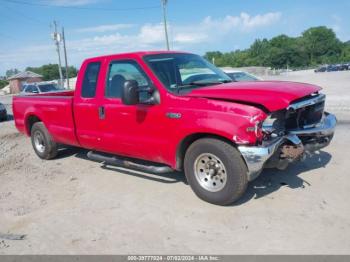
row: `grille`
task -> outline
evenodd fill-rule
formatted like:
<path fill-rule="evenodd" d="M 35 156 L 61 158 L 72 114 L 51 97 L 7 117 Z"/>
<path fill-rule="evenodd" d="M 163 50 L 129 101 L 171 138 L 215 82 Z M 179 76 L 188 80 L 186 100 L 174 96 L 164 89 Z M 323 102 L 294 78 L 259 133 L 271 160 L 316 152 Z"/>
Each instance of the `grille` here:
<path fill-rule="evenodd" d="M 307 98 L 292 104 L 287 112 L 286 117 L 286 126 L 285 124 L 286 129 L 294 129 L 305 128 L 309 126 L 312 126 L 318 123 L 322 119 L 325 103 L 325 95 L 317 95 L 319 96 L 311 97 Z"/>

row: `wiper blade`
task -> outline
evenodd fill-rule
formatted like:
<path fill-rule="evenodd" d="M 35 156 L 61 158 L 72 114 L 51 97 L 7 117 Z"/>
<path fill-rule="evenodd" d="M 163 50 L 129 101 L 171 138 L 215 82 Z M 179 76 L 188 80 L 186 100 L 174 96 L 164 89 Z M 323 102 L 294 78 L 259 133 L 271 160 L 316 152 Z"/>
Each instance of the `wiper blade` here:
<path fill-rule="evenodd" d="M 224 79 L 226 80 L 209 81 L 198 81 L 190 82 L 189 85 L 194 85 L 203 86 L 217 84 L 221 84 L 225 83 L 232 82 L 232 80 L 228 80 Z"/>
<path fill-rule="evenodd" d="M 232 80 L 224 79 L 225 80 L 209 81 L 195 81 L 182 85 L 176 85 L 175 87 L 178 91 L 178 92 L 183 89 L 188 89 L 193 88 L 197 86 L 206 86 L 210 85 L 221 84 L 226 83 L 233 82 Z"/>

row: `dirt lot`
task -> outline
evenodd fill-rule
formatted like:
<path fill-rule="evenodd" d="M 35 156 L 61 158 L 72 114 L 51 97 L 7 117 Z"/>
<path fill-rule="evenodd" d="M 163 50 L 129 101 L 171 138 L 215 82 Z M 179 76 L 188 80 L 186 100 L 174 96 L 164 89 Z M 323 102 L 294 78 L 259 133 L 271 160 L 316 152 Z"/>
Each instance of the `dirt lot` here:
<path fill-rule="evenodd" d="M 266 170 L 258 179 L 251 183 L 243 199 L 233 206 L 221 207 L 208 204 L 198 199 L 185 182 L 183 173 L 176 173 L 160 176 L 105 166 L 85 159 L 85 151 L 72 148 L 62 149 L 57 160 L 43 161 L 36 157 L 31 147 L 30 140 L 17 132 L 12 121 L 0 124 L 0 254 L 128 254 L 132 253 L 155 254 L 163 253 L 178 254 L 200 253 L 211 254 L 277 254 L 350 254 L 350 205 L 348 200 L 350 180 L 349 148 L 350 144 L 348 98 L 350 94 L 350 71 L 346 74 L 340 73 L 327 73 L 316 78 L 314 74 L 291 74 L 278 78 L 314 82 L 320 80 L 330 98 L 326 106 L 342 118 L 333 143 L 323 151 L 304 162 L 292 165 L 287 171 Z M 13 240 L 1 239 L 1 234 L 25 234 L 24 240 Z"/>

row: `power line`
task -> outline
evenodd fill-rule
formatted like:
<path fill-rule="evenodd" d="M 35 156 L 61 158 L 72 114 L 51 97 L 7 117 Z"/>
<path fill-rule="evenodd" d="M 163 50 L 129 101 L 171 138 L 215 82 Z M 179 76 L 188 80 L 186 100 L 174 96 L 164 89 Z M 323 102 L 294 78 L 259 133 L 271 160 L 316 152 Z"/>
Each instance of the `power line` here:
<path fill-rule="evenodd" d="M 42 21 L 36 18 L 30 16 L 24 13 L 19 11 L 16 9 L 10 7 L 6 5 L 1 5 L 4 7 L 13 12 L 14 12 L 18 13 L 20 18 L 25 18 L 30 21 L 37 24 L 42 25 L 48 23 L 43 21 Z M 18 17 L 18 15 L 16 19 L 17 21 Z"/>
<path fill-rule="evenodd" d="M 46 4 L 44 3 L 34 3 L 17 0 L 2 0 L 9 3 L 32 6 L 51 7 L 60 8 L 71 9 L 84 10 L 103 11 L 127 11 L 140 10 L 153 9 L 160 8 L 160 6 L 159 5 L 155 6 L 134 7 L 128 8 L 119 8 L 121 9 L 113 8 L 98 8 L 88 7 L 70 6 L 66 6 L 62 5 L 62 6 Z"/>
<path fill-rule="evenodd" d="M 4 36 L 3 37 L 11 39 L 17 41 L 20 39 L 16 38 L 15 38 L 11 36 L 0 32 L 0 36 Z"/>
<path fill-rule="evenodd" d="M 23 13 L 24 12 L 19 12 L 19 11 L 6 5 L 1 5 L 3 3 L 0 3 L 0 7 L 1 6 L 6 8 L 12 12 L 0 12 L 1 16 L 3 16 L 10 20 L 18 22 L 18 19 L 22 19 L 26 21 L 30 22 L 37 25 L 38 26 L 39 25 L 43 28 L 50 28 L 47 26 L 45 26 L 46 22 L 42 21 Z M 16 35 L 16 38 L 12 36 L 6 35 L 0 32 L 0 37 L 1 35 L 3 36 L 8 40 L 23 41 L 23 40 L 25 37 L 18 38 Z M 14 15 L 15 15 L 15 13 L 19 14 L 15 17 L 9 15 L 9 14 Z M 38 40 L 43 39 L 45 38 L 36 38 Z"/>

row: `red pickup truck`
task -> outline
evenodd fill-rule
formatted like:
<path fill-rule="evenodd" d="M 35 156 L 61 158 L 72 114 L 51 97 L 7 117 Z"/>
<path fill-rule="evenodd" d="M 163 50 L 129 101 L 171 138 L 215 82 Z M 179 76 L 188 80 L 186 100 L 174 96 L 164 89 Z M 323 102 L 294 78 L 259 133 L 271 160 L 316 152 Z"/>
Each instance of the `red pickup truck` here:
<path fill-rule="evenodd" d="M 30 137 L 36 154 L 43 159 L 51 159 L 56 156 L 59 143 L 89 149 L 88 157 L 96 161 L 100 161 L 110 165 L 118 165 L 148 172 L 165 173 L 174 170 L 183 170 L 192 189 L 200 198 L 213 204 L 226 205 L 232 203 L 244 193 L 248 182 L 256 178 L 265 166 L 283 169 L 291 162 L 302 159 L 305 153 L 318 150 L 328 145 L 333 137 L 336 121 L 335 116 L 324 111 L 325 95 L 319 93 L 321 88 L 310 84 L 274 81 L 234 82 L 224 73 L 198 55 L 181 52 L 139 52 L 133 53 L 110 55 L 88 59 L 84 61 L 79 72 L 75 91 L 58 92 L 45 94 L 21 95 L 13 98 L 13 111 L 17 129 Z"/>

